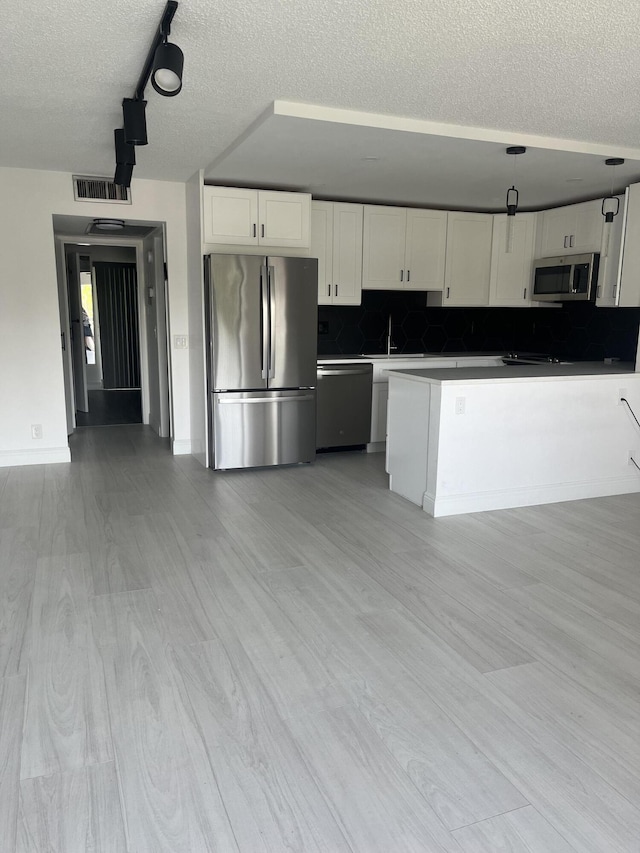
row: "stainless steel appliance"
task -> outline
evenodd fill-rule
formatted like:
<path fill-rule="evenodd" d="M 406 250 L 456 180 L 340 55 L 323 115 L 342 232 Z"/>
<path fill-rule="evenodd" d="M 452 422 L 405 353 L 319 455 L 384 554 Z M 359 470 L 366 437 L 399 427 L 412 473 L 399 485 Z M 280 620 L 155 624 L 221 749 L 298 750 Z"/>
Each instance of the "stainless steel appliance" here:
<path fill-rule="evenodd" d="M 211 468 L 218 469 L 255 467 L 313 461 L 315 455 L 315 403 L 317 332 L 317 259 L 213 254 L 207 256 L 205 263 L 210 443 Z"/>
<path fill-rule="evenodd" d="M 370 441 L 373 367 L 371 363 L 354 362 L 350 363 L 339 363 L 317 364 L 317 412 L 316 443 L 317 449 L 364 445 Z"/>
<path fill-rule="evenodd" d="M 533 282 L 533 294 L 532 298 L 536 301 L 586 301 L 595 299 L 598 278 L 599 262 L 599 253 L 594 253 L 545 258 L 541 259 L 534 262 Z"/>

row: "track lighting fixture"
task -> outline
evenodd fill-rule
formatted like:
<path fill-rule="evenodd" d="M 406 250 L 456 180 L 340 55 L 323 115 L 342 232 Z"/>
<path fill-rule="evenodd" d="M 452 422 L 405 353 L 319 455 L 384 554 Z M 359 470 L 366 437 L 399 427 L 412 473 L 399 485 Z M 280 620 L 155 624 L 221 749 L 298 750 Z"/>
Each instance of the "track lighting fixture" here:
<path fill-rule="evenodd" d="M 128 146 L 148 145 L 146 122 L 146 101 L 144 97 L 145 88 L 150 78 L 155 91 L 164 96 L 175 96 L 181 91 L 184 59 L 181 49 L 176 45 L 169 42 L 170 26 L 178 6 L 176 0 L 167 1 L 158 29 L 151 45 L 133 97 L 124 99 L 122 103 L 123 113 L 123 143 Z M 121 186 L 129 186 L 136 155 L 122 154 L 122 149 L 118 149 L 118 137 L 116 137 L 116 169 L 114 182 Z"/>
<path fill-rule="evenodd" d="M 164 96 L 176 96 L 182 89 L 182 76 L 184 57 L 180 47 L 165 40 L 157 47 L 154 58 L 154 65 L 151 80 L 154 90 Z"/>

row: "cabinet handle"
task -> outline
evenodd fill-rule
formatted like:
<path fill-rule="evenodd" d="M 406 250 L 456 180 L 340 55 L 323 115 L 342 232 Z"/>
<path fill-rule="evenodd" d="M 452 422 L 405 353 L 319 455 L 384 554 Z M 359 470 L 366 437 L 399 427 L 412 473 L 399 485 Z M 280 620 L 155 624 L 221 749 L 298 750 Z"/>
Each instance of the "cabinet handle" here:
<path fill-rule="evenodd" d="M 602 286 L 598 285 L 596 291 L 596 298 L 600 298 L 601 294 L 601 287 Z"/>
<path fill-rule="evenodd" d="M 564 248 L 567 248 L 568 237 L 569 236 L 565 235 L 564 240 Z"/>
<path fill-rule="evenodd" d="M 400 272 L 400 280 L 402 283 L 403 279 L 404 272 L 402 269 Z"/>
<path fill-rule="evenodd" d="M 337 298 L 338 294 L 338 284 L 335 284 L 335 292 L 334 294 Z"/>
<path fill-rule="evenodd" d="M 527 288 L 525 287 L 523 291 L 523 299 L 526 300 L 527 292 Z"/>
<path fill-rule="evenodd" d="M 407 281 L 409 284 L 410 280 L 410 270 L 407 270 Z"/>
<path fill-rule="evenodd" d="M 265 227 L 263 223 L 261 226 L 261 237 L 264 238 L 265 234 Z"/>
<path fill-rule="evenodd" d="M 569 247 L 573 247 L 574 245 L 574 235 L 570 235 L 569 242 Z"/>
<path fill-rule="evenodd" d="M 328 297 L 332 296 L 331 295 L 331 284 L 328 284 Z"/>
<path fill-rule="evenodd" d="M 450 287 L 447 287 L 446 290 L 446 297 L 448 300 L 450 293 Z"/>
<path fill-rule="evenodd" d="M 255 238 L 257 235 L 257 227 L 255 222 L 253 225 L 253 237 Z"/>
<path fill-rule="evenodd" d="M 616 300 L 617 296 L 618 286 L 616 283 L 613 288 L 613 299 Z"/>

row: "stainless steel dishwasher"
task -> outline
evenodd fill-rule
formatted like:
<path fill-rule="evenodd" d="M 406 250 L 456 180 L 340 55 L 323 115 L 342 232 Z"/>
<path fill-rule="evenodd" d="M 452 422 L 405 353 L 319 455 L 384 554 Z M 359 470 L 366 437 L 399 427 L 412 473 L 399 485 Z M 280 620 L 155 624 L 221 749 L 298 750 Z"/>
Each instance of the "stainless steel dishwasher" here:
<path fill-rule="evenodd" d="M 372 363 L 351 362 L 318 364 L 317 371 L 317 394 L 316 449 L 340 447 L 361 446 L 366 444 L 370 441 L 373 367 Z"/>

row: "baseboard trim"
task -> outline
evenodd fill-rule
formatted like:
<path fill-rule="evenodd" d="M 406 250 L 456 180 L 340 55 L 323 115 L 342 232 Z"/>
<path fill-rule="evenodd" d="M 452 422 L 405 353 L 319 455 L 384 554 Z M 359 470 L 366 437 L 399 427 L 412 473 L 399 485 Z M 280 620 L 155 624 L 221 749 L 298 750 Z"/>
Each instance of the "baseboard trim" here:
<path fill-rule="evenodd" d="M 371 442 L 366 445 L 366 453 L 373 453 L 384 452 L 386 449 L 386 442 L 382 441 L 383 442 Z"/>
<path fill-rule="evenodd" d="M 6 467 L 47 464 L 69 463 L 71 461 L 70 448 L 67 446 L 63 447 L 8 451 L 0 452 L 0 467 Z"/>
<path fill-rule="evenodd" d="M 173 455 L 190 455 L 192 451 L 192 443 L 190 439 L 186 440 L 173 440 L 172 445 L 172 451 Z"/>
<path fill-rule="evenodd" d="M 440 497 L 424 492 L 422 506 L 424 511 L 435 517 L 561 502 L 640 492 L 640 475 L 601 480 L 577 482 L 565 484 L 553 484 Z"/>

